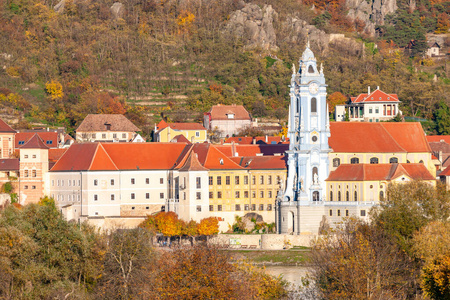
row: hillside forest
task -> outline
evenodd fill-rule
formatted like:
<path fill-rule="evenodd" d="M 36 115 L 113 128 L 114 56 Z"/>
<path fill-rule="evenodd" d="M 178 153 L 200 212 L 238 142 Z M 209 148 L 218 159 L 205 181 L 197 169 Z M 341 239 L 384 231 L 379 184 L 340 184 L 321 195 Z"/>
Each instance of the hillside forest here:
<path fill-rule="evenodd" d="M 435 112 L 439 107 L 445 109 L 450 102 L 448 91 L 450 83 L 447 61 L 424 58 L 423 54 L 426 49 L 426 34 L 447 34 L 443 49 L 448 49 L 450 42 L 448 34 L 450 9 L 449 2 L 434 0 L 417 0 L 413 8 L 407 0 L 397 0 L 398 8 L 394 14 L 387 15 L 383 25 L 376 25 L 376 35 L 369 34 L 361 20 L 347 17 L 348 7 L 344 0 L 269 1 L 265 0 L 244 1 L 240 0 L 185 1 L 181 0 L 122 0 L 119 4 L 109 0 L 0 0 L 0 100 L 1 116 L 14 125 L 15 129 L 26 129 L 35 126 L 65 127 L 71 134 L 88 113 L 123 113 L 141 129 L 144 136 L 149 137 L 155 123 L 164 117 L 171 121 L 200 121 L 203 115 L 213 104 L 242 104 L 256 117 L 266 120 L 285 120 L 289 101 L 288 86 L 293 64 L 297 65 L 306 43 L 307 32 L 293 32 L 287 24 L 294 19 L 303 21 L 324 34 L 339 33 L 348 38 L 324 44 L 311 38 L 311 46 L 319 63 L 323 63 L 329 94 L 347 99 L 367 91 L 368 86 L 399 95 L 403 115 L 427 119 L 431 122 L 426 130 L 436 133 Z M 249 45 L 247 33 L 239 34 L 228 26 L 233 14 L 251 4 L 264 9 L 270 4 L 274 11 L 272 23 L 275 37 L 270 47 Z"/>

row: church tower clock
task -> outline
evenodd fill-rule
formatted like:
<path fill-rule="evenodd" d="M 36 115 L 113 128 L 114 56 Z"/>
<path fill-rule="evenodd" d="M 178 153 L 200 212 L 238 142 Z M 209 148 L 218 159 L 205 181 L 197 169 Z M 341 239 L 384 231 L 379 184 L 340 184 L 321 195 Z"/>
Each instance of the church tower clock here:
<path fill-rule="evenodd" d="M 290 100 L 288 134 L 290 141 L 289 149 L 286 153 L 287 157 L 288 176 L 284 190 L 279 193 L 277 201 L 277 225 L 279 233 L 291 233 L 298 234 L 308 227 L 307 220 L 315 217 L 307 214 L 313 214 L 318 209 L 309 209 L 322 207 L 326 197 L 325 180 L 329 175 L 328 166 L 328 154 L 330 150 L 328 143 L 330 131 L 328 108 L 326 101 L 326 85 L 322 66 L 318 69 L 316 59 L 308 43 L 299 62 L 299 69 L 297 73 L 294 65 L 290 86 Z"/>

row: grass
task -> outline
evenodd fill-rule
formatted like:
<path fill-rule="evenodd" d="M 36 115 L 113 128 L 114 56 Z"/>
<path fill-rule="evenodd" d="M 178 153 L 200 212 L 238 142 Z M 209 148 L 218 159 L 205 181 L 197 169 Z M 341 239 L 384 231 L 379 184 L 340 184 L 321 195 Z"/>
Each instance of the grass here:
<path fill-rule="evenodd" d="M 230 251 L 233 258 L 237 260 L 242 259 L 248 259 L 253 262 L 259 264 L 266 264 L 289 265 L 299 265 L 306 264 L 309 259 L 309 251 L 304 251 L 309 248 L 303 247 L 304 249 L 277 250 L 273 251 L 257 250 L 236 250 Z"/>

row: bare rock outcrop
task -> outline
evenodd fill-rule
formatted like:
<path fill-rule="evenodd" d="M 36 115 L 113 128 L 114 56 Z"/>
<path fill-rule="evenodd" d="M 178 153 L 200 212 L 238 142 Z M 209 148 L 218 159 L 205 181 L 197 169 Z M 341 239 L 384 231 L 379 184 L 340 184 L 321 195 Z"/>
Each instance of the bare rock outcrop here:
<path fill-rule="evenodd" d="M 271 5 L 264 5 L 262 9 L 257 4 L 248 3 L 241 9 L 236 11 L 231 15 L 226 28 L 229 32 L 241 37 L 246 41 L 246 45 L 251 48 L 258 47 L 269 50 L 270 49 L 277 49 L 276 42 L 276 36 L 273 24 L 274 20 L 278 18 L 278 14 L 274 10 Z"/>
<path fill-rule="evenodd" d="M 365 30 L 372 35 L 376 34 L 375 33 L 375 29 L 377 25 L 383 25 L 386 15 L 393 13 L 398 9 L 397 5 L 396 0 L 370 0 L 369 2 L 366 0 L 346 0 L 346 5 L 349 10 L 347 15 L 354 20 L 358 19 L 366 23 Z"/>
<path fill-rule="evenodd" d="M 112 14 L 112 19 L 115 20 L 122 19 L 124 15 L 125 9 L 123 4 L 119 2 L 115 2 L 110 8 L 111 16 Z"/>

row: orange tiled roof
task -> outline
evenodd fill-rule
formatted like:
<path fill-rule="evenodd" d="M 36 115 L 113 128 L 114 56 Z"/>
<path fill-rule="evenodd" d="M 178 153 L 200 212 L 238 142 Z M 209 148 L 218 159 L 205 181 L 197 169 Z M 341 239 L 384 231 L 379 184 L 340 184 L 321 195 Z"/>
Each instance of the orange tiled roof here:
<path fill-rule="evenodd" d="M 287 167 L 286 164 L 287 157 L 284 155 L 280 156 L 261 156 L 239 157 L 232 157 L 231 159 L 238 164 L 243 167 L 247 169 L 255 169 L 259 170 L 264 169 L 281 169 L 286 170 Z"/>
<path fill-rule="evenodd" d="M 139 169 L 148 170 L 165 170 L 171 169 L 187 145 L 183 143 L 86 143 L 81 144 L 73 144 L 58 161 L 50 171 L 70 171 L 93 170 L 135 170 Z"/>
<path fill-rule="evenodd" d="M 206 143 L 198 143 L 193 145 L 192 146 L 192 151 L 198 155 L 198 159 L 201 164 L 206 168 L 212 170 L 217 170 L 224 169 L 222 170 L 231 169 L 242 169 L 242 167 L 232 160 L 225 154 L 219 150 L 217 146 Z"/>
<path fill-rule="evenodd" d="M 17 132 L 13 129 L 5 122 L 1 119 L 0 120 L 0 133 L 14 133 Z"/>
<path fill-rule="evenodd" d="M 233 145 L 216 145 L 215 147 L 222 152 L 229 156 L 256 156 L 260 154 L 264 155 L 270 155 L 279 154 L 284 155 L 285 151 L 289 150 L 289 144 L 279 144 L 269 145 L 261 144 L 253 145 L 255 144 L 245 145 L 239 145 L 235 144 Z"/>
<path fill-rule="evenodd" d="M 171 138 L 171 142 L 184 143 L 188 143 L 188 144 L 192 143 L 183 135 L 182 134 L 175 136 L 172 140 Z"/>
<path fill-rule="evenodd" d="M 213 105 L 209 113 L 211 117 L 212 120 L 247 120 L 251 120 L 250 114 L 248 112 L 242 105 L 224 105 L 218 104 L 220 105 Z M 230 114 L 234 114 L 234 118 L 233 119 L 229 119 L 228 116 Z"/>
<path fill-rule="evenodd" d="M 329 145 L 334 152 L 373 153 L 391 153 L 420 152 L 432 152 L 426 140 L 424 132 L 420 124 L 415 122 L 399 123 L 381 123 L 359 122 L 331 122 L 330 127 L 331 135 L 329 139 Z"/>
<path fill-rule="evenodd" d="M 450 176 L 450 166 L 449 166 L 443 170 L 439 175 L 440 176 Z"/>
<path fill-rule="evenodd" d="M 368 181 L 391 180 L 398 178 L 402 175 L 406 175 L 414 180 L 435 180 L 435 179 L 423 164 L 418 163 L 416 164 L 342 164 L 334 171 L 332 171 L 326 181 Z"/>
<path fill-rule="evenodd" d="M 430 136 L 426 136 L 426 138 L 429 143 L 433 143 L 444 142 L 450 144 L 450 135 L 428 135 Z"/>
<path fill-rule="evenodd" d="M 35 133 L 25 144 L 20 147 L 20 149 L 47 149 L 50 148 L 46 145 L 44 143 L 40 137 Z"/>
<path fill-rule="evenodd" d="M 48 157 L 49 161 L 53 161 L 54 162 L 58 161 L 67 150 L 69 148 L 50 148 L 49 150 Z"/>
<path fill-rule="evenodd" d="M 36 134 L 38 135 L 49 148 L 57 148 L 58 146 L 58 133 L 53 131 L 49 131 L 51 132 L 20 132 L 16 133 L 15 138 L 15 148 L 19 148 L 23 145 L 29 140 Z"/>
<path fill-rule="evenodd" d="M 202 166 L 199 161 L 198 158 L 197 154 L 191 151 L 184 165 L 178 170 L 183 171 L 207 171 L 208 169 Z"/>
<path fill-rule="evenodd" d="M 378 89 L 369 94 L 360 94 L 359 96 L 355 97 L 351 97 L 351 102 L 353 103 L 378 102 L 399 102 L 399 100 L 397 94 L 388 94 Z"/>

